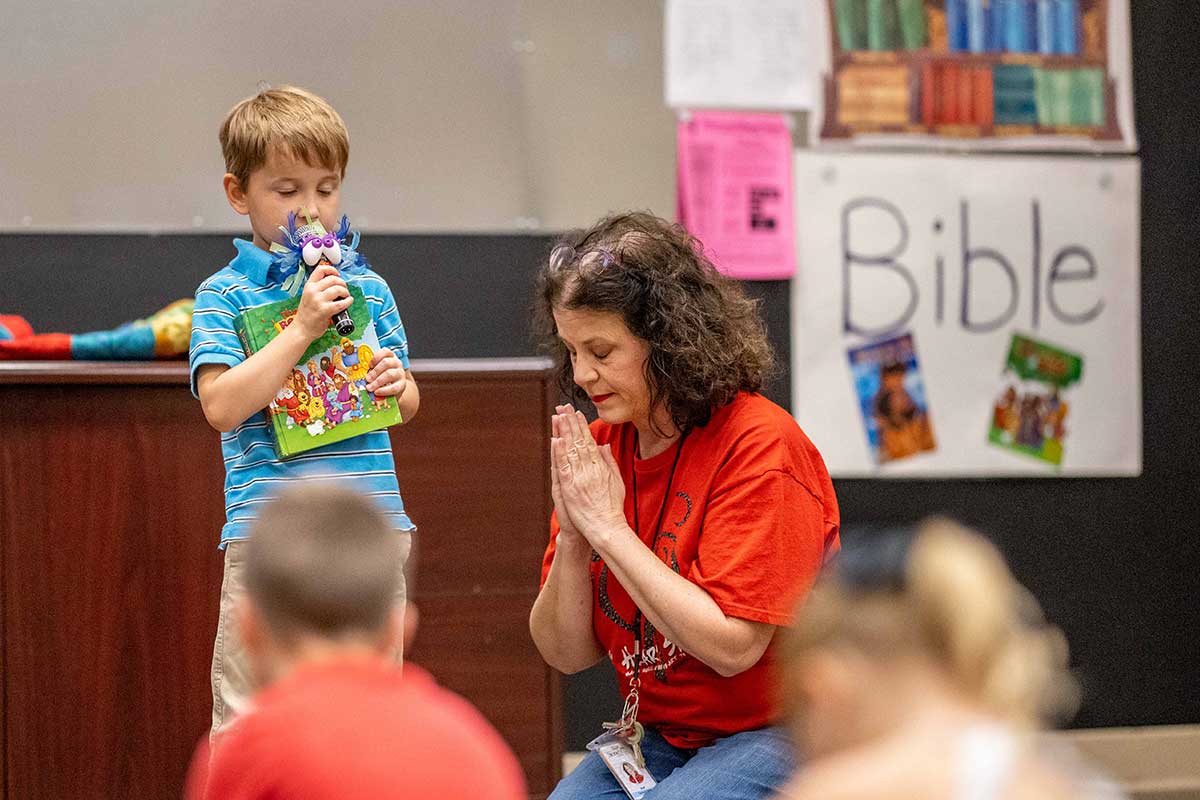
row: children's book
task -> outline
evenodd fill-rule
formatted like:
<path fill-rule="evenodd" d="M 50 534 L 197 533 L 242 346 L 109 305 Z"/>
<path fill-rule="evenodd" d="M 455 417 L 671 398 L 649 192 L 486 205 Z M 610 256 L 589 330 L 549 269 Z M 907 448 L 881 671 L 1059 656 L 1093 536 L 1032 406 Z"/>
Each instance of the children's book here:
<path fill-rule="evenodd" d="M 264 412 L 272 432 L 277 457 L 286 459 L 308 450 L 402 422 L 398 404 L 394 397 L 377 397 L 366 389 L 366 376 L 372 359 L 380 347 L 363 293 L 357 286 L 349 285 L 349 291 L 354 300 L 348 311 L 354 323 L 354 332 L 347 336 L 340 335 L 332 326 L 311 344 Z M 299 296 L 246 310 L 235 321 L 235 327 L 247 355 L 257 352 L 293 322 L 300 300 Z"/>
<path fill-rule="evenodd" d="M 922 452 L 936 450 L 936 445 L 926 395 L 917 360 L 914 341 L 910 333 L 849 350 L 848 356 L 856 394 L 858 398 L 871 451 L 877 465 L 910 457 Z"/>
<path fill-rule="evenodd" d="M 1066 420 L 1069 408 L 1067 389 L 1082 378 L 1083 360 L 1081 356 L 1040 341 L 1013 334 L 1000 387 L 993 408 L 988 440 L 995 445 L 1061 466 L 1067 434 Z"/>

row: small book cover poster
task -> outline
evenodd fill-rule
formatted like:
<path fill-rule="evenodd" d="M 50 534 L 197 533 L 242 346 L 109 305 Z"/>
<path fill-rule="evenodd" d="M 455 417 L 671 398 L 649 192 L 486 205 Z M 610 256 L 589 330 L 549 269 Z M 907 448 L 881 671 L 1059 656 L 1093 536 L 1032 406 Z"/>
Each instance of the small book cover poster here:
<path fill-rule="evenodd" d="M 349 291 L 354 300 L 348 311 L 354 323 L 354 332 L 347 336 L 340 335 L 332 326 L 309 346 L 264 413 L 273 431 L 277 457 L 286 459 L 308 450 L 402 422 L 397 401 L 394 397 L 378 397 L 367 390 L 366 376 L 372 359 L 380 347 L 363 293 L 357 286 L 349 285 Z M 250 309 L 239 316 L 234 324 L 247 354 L 254 353 L 282 332 L 294 319 L 300 298 L 296 297 Z"/>
<path fill-rule="evenodd" d="M 1058 466 L 1062 464 L 1068 429 L 1070 387 L 1081 380 L 1083 365 L 1082 356 L 1034 339 L 1013 334 L 999 390 L 993 406 L 988 441 L 993 444 Z"/>
<path fill-rule="evenodd" d="M 855 391 L 859 401 L 870 450 L 876 464 L 880 465 L 935 450 L 936 444 L 929 408 L 912 334 L 905 334 L 848 350 L 848 355 Z"/>

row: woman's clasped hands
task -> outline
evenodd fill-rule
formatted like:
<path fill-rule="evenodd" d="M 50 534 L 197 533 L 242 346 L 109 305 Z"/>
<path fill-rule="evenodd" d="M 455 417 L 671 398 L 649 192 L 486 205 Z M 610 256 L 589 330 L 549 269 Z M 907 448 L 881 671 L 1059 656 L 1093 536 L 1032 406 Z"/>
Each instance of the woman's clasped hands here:
<path fill-rule="evenodd" d="M 568 404 L 557 406 L 552 417 L 551 460 L 551 492 L 560 529 L 559 537 L 581 536 L 599 552 L 613 535 L 629 531 L 624 514 L 625 485 L 609 445 L 597 446 L 583 414 Z"/>

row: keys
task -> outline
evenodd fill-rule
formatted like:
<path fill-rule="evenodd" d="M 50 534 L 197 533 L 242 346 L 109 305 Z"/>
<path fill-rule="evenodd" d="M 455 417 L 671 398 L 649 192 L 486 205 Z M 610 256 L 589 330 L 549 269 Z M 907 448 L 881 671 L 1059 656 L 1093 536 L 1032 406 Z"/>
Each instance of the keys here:
<path fill-rule="evenodd" d="M 637 763 L 639 769 L 645 770 L 645 762 L 640 745 L 640 743 L 644 737 L 644 728 L 640 722 L 634 722 L 632 731 L 627 734 L 626 738 L 634 753 Z"/>
<path fill-rule="evenodd" d="M 644 728 L 641 722 L 624 720 L 616 722 L 606 722 L 601 726 L 613 735 L 623 738 L 633 751 L 639 769 L 645 769 L 645 762 L 640 745 L 644 737 Z"/>

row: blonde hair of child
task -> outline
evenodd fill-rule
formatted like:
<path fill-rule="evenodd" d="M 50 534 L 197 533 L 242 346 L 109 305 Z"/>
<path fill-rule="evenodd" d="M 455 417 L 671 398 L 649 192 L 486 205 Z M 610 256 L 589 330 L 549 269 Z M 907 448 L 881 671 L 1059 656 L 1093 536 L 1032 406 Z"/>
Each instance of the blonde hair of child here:
<path fill-rule="evenodd" d="M 836 570 L 822 578 L 800 608 L 794 625 L 781 637 L 781 687 L 783 704 L 795 713 L 798 692 L 789 689 L 789 680 L 806 654 L 817 649 L 848 647 L 880 662 L 907 653 L 920 653 L 938 665 L 963 694 L 997 717 L 1024 727 L 1036 727 L 1051 719 L 1074 712 L 1078 698 L 1077 685 L 1066 670 L 1067 648 L 1061 632 L 1047 625 L 1036 601 L 1014 578 L 996 548 L 983 537 L 950 520 L 935 517 L 919 524 L 904 567 L 903 589 L 864 589 L 851 587 L 838 580 Z"/>
<path fill-rule="evenodd" d="M 279 148 L 311 165 L 320 165 L 337 171 L 344 178 L 349 156 L 349 134 L 342 118 L 324 99 L 304 89 L 285 85 L 266 89 L 237 103 L 229 112 L 222 124 L 219 135 L 227 172 L 233 175 L 243 189 L 247 187 L 250 175 L 264 164 L 273 148 Z"/>

